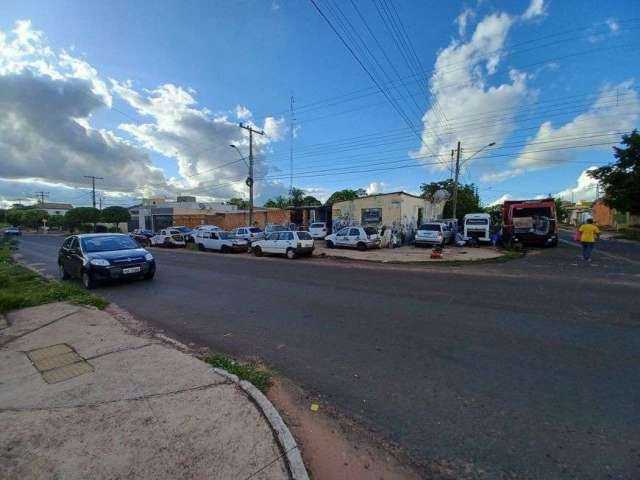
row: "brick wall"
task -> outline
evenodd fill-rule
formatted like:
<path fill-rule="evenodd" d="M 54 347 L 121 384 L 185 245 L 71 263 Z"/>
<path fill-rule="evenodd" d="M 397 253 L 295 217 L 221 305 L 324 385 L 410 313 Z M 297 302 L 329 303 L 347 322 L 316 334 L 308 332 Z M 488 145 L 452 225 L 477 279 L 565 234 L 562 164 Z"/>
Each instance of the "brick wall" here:
<path fill-rule="evenodd" d="M 614 214 L 613 210 L 608 207 L 602 202 L 598 201 L 593 205 L 592 209 L 592 213 L 594 221 L 597 225 L 606 226 L 610 226 L 614 224 Z"/>
<path fill-rule="evenodd" d="M 236 212 L 231 212 L 211 214 L 174 215 L 174 225 L 182 225 L 193 228 L 203 224 L 219 226 L 225 230 L 231 230 L 235 228 L 248 225 L 249 219 L 249 215 L 248 211 L 240 211 Z M 263 229 L 269 223 L 274 224 L 287 225 L 290 221 L 290 211 L 282 209 L 273 209 L 261 210 L 263 209 L 254 211 L 254 224 Z"/>

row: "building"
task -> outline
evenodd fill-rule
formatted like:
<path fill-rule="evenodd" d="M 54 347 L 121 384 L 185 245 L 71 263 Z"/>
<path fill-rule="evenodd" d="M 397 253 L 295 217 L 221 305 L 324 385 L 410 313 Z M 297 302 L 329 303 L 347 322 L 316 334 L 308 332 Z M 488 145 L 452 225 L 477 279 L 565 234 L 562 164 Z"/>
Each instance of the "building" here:
<path fill-rule="evenodd" d="M 623 228 L 640 224 L 640 216 L 631 215 L 627 212 L 620 212 L 605 205 L 602 200 L 599 200 L 593 203 L 592 214 L 594 221 L 597 225 L 618 228 Z"/>
<path fill-rule="evenodd" d="M 569 224 L 577 226 L 585 223 L 588 218 L 592 218 L 592 201 L 579 201 L 572 205 L 566 206 L 565 209 L 567 212 L 567 220 Z"/>
<path fill-rule="evenodd" d="M 131 218 L 128 226 L 129 230 L 138 229 L 149 229 L 155 231 L 174 225 L 184 225 L 192 228 L 204 224 L 213 224 L 215 214 L 236 212 L 238 207 L 220 202 L 197 202 L 195 197 L 189 196 L 183 196 L 174 201 L 167 200 L 161 197 L 143 199 L 142 203 L 129 207 Z"/>
<path fill-rule="evenodd" d="M 435 203 L 427 199 L 401 191 L 371 195 L 357 198 L 353 200 L 334 203 L 332 207 L 332 226 L 334 232 L 343 225 L 352 225 L 373 226 L 378 228 L 385 227 L 397 232 L 405 239 L 412 239 L 419 225 L 425 221 L 442 218 L 444 202 Z"/>
<path fill-rule="evenodd" d="M 42 202 L 36 205 L 36 207 L 41 210 L 43 210 L 47 212 L 49 216 L 58 215 L 64 215 L 67 211 L 72 209 L 73 205 L 66 203 Z"/>

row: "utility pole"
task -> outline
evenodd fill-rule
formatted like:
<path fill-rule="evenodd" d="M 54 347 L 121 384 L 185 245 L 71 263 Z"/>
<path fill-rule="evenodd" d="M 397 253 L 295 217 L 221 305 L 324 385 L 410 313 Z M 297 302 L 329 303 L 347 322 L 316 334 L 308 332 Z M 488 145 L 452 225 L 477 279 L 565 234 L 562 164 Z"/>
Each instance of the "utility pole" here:
<path fill-rule="evenodd" d="M 239 127 L 249 131 L 249 139 L 250 143 L 249 148 L 249 174 L 246 183 L 249 187 L 249 225 L 253 227 L 253 211 L 254 207 L 253 194 L 253 187 L 254 183 L 253 174 L 253 134 L 255 133 L 260 135 L 264 135 L 264 131 L 260 130 L 255 130 L 249 125 L 245 125 L 240 122 Z"/>
<path fill-rule="evenodd" d="M 94 209 L 96 206 L 95 186 L 95 182 L 96 180 L 100 180 L 104 179 L 102 177 L 90 176 L 84 176 L 84 178 L 91 178 L 92 180 L 92 204 Z"/>
<path fill-rule="evenodd" d="M 290 187 L 289 192 L 290 196 L 293 189 L 293 153 L 294 131 L 294 124 L 295 120 L 294 113 L 294 98 L 292 95 L 290 98 Z"/>
<path fill-rule="evenodd" d="M 39 198 L 40 196 L 40 204 L 44 204 L 44 199 L 49 196 L 49 192 L 40 191 L 35 193 Z"/>
<path fill-rule="evenodd" d="M 456 214 L 457 214 L 458 185 L 460 166 L 461 142 L 459 140 L 457 143 L 457 148 L 455 168 L 454 181 L 452 200 L 452 218 L 457 218 Z"/>

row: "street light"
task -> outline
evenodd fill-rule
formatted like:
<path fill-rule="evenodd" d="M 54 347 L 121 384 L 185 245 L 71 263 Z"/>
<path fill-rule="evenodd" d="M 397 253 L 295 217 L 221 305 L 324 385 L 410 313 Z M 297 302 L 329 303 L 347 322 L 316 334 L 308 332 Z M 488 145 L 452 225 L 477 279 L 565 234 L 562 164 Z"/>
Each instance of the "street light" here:
<path fill-rule="evenodd" d="M 249 171 L 248 177 L 245 182 L 249 189 L 249 222 L 250 226 L 253 226 L 253 182 L 253 171 L 252 164 L 248 164 L 245 158 L 237 146 L 233 144 L 228 145 L 237 151 L 237 152 L 247 167 Z M 252 160 L 252 158 L 249 159 Z"/>
<path fill-rule="evenodd" d="M 229 145 L 229 146 L 234 149 L 236 150 L 240 157 L 247 166 L 248 168 L 249 166 L 246 161 L 246 159 L 242 154 L 238 147 L 236 145 L 232 144 Z"/>
<path fill-rule="evenodd" d="M 487 148 L 491 147 L 496 145 L 496 142 L 491 142 L 478 150 L 472 154 L 472 155 L 465 159 L 464 160 L 462 163 L 463 164 L 467 162 L 472 158 Z"/>

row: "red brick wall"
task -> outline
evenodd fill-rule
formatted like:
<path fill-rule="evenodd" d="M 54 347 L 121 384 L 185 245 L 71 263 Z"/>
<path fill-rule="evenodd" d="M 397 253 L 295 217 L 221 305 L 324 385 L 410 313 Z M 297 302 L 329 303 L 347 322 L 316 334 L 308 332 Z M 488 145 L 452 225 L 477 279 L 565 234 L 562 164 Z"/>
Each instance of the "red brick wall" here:
<path fill-rule="evenodd" d="M 597 225 L 605 226 L 609 226 L 613 225 L 613 211 L 603 203 L 600 200 L 593 205 L 592 209 L 592 213 L 594 221 Z"/>
<path fill-rule="evenodd" d="M 219 226 L 225 230 L 231 230 L 235 228 L 248 225 L 249 221 L 249 213 L 244 212 L 224 213 L 220 213 L 208 217 L 214 217 L 207 223 Z M 264 229 L 267 223 L 286 225 L 289 223 L 289 211 L 280 209 L 269 209 L 265 211 L 262 210 L 254 211 L 254 223 L 259 227 Z"/>

